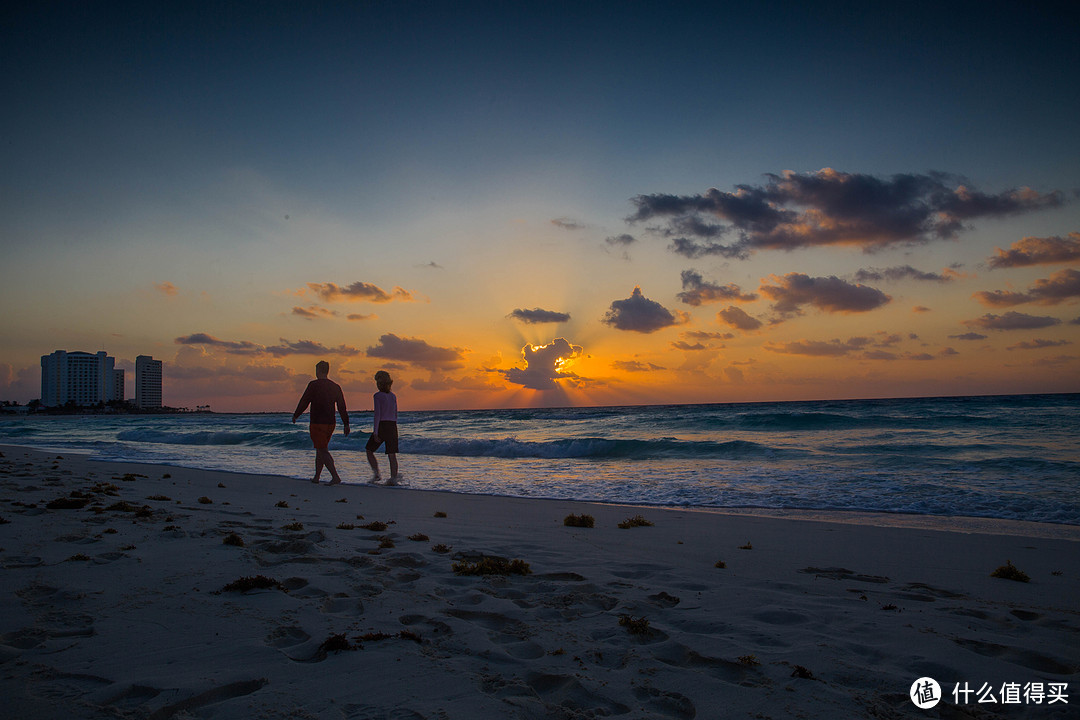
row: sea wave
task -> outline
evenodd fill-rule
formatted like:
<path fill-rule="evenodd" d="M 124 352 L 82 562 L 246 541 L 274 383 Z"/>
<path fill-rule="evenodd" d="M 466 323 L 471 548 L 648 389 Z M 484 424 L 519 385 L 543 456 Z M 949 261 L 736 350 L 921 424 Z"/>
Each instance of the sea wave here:
<path fill-rule="evenodd" d="M 758 443 L 738 440 L 724 442 L 682 441 L 670 438 L 651 440 L 630 440 L 593 437 L 564 439 L 540 442 L 519 440 L 511 437 L 496 439 L 450 439 L 418 438 L 408 439 L 408 452 L 416 454 L 443 456 L 513 458 L 586 458 L 641 459 L 693 457 L 698 458 L 738 459 L 772 457 L 781 451 Z"/>
<path fill-rule="evenodd" d="M 257 431 L 201 431 L 189 432 L 146 429 L 123 430 L 117 434 L 117 440 L 124 442 L 197 446 L 241 446 L 295 448 L 305 447 L 310 444 L 307 434 Z"/>

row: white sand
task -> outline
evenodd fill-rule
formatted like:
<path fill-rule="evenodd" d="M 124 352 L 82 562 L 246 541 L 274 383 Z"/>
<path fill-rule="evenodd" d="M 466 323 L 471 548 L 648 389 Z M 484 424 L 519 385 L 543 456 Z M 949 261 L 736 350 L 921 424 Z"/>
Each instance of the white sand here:
<path fill-rule="evenodd" d="M 0 461 L 0 658 L 3 716 L 22 718 L 668 718 L 1078 717 L 1080 687 L 1080 528 L 956 520 L 963 532 L 932 529 L 943 520 L 846 514 L 846 522 L 460 495 L 358 485 L 320 486 L 285 478 L 96 462 L 5 446 Z M 950 692 L 956 683 L 1000 688 L 1003 683 L 1068 683 L 1069 704 L 955 705 Z M 527 576 L 456 576 L 453 559 L 481 553 L 526 561 L 533 572 Z M 934 710 L 918 710 L 907 697 L 912 682 L 924 674 L 940 681 L 947 699 Z M 275 579 L 287 589 L 217 592 L 238 578 L 260 575 Z M 82 509 L 46 509 L 46 504 L 75 490 L 92 496 Z M 1032 578 L 1028 584 L 989 576 L 1008 559 Z M 647 619 L 648 634 L 635 635 L 619 624 L 621 615 Z M 319 651 L 324 641 L 341 633 L 358 650 Z M 594 529 L 565 527 L 569 513 L 594 515 Z M 619 530 L 617 523 L 639 513 L 655 525 Z M 151 508 L 144 516 L 107 508 L 120 501 Z M 394 521 L 382 532 L 337 525 Z M 116 485 L 116 497 L 93 492 L 99 483 Z M 234 531 L 244 547 L 222 543 Z M 453 547 L 448 555 L 432 550 L 437 542 Z M 812 677 L 793 677 L 797 665 Z M 370 632 L 390 637 L 357 640 Z M 384 536 L 395 546 L 378 550 Z"/>

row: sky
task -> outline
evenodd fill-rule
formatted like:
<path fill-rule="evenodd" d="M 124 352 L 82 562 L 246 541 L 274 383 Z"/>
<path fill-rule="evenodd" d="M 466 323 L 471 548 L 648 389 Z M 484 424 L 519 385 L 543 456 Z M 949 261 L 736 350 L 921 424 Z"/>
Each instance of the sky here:
<path fill-rule="evenodd" d="M 346 3 L 23 3 L 0 10 L 0 390 L 0 399 L 24 402 L 40 396 L 40 357 L 56 350 L 107 351 L 127 371 L 127 396 L 133 397 L 134 357 L 144 353 L 164 361 L 164 403 L 226 411 L 289 411 L 322 358 L 354 407 L 368 407 L 377 369 L 391 371 L 402 410 L 763 401 L 1080 391 L 1080 24 L 1069 3 L 401 2 Z"/>

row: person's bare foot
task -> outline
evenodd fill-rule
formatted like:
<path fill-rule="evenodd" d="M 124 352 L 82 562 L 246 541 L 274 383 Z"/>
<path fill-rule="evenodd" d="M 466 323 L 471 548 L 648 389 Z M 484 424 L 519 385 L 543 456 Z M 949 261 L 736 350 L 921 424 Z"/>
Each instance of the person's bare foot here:
<path fill-rule="evenodd" d="M 339 477 L 331 480 L 328 484 L 331 485 L 337 485 L 342 483 L 342 481 Z"/>
<path fill-rule="evenodd" d="M 313 478 L 310 482 L 314 484 L 318 484 L 320 483 L 320 479 L 318 478 Z"/>

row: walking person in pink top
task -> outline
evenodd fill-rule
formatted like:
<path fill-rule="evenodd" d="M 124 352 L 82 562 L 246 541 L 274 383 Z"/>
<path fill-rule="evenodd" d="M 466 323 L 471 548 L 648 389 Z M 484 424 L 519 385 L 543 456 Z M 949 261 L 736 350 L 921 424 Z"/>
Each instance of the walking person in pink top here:
<path fill-rule="evenodd" d="M 341 480 L 336 469 L 333 458 L 328 448 L 328 444 L 335 428 L 335 410 L 339 413 L 343 424 L 343 434 L 347 437 L 350 433 L 349 419 L 342 390 L 338 384 L 328 379 L 329 363 L 321 360 L 316 366 L 316 379 L 310 382 L 305 390 L 292 417 L 293 424 L 310 404 L 309 431 L 315 450 L 315 473 L 311 482 L 318 483 L 324 466 L 329 470 L 332 478 L 330 485 L 340 484 Z"/>
<path fill-rule="evenodd" d="M 378 371 L 374 377 L 378 390 L 374 395 L 374 412 L 373 431 L 366 445 L 366 455 L 373 471 L 372 483 L 381 481 L 379 466 L 374 452 L 384 443 L 391 473 L 386 485 L 397 485 L 399 476 L 397 459 L 398 447 L 397 412 L 397 398 L 391 391 L 392 381 L 391 376 L 385 371 Z"/>

